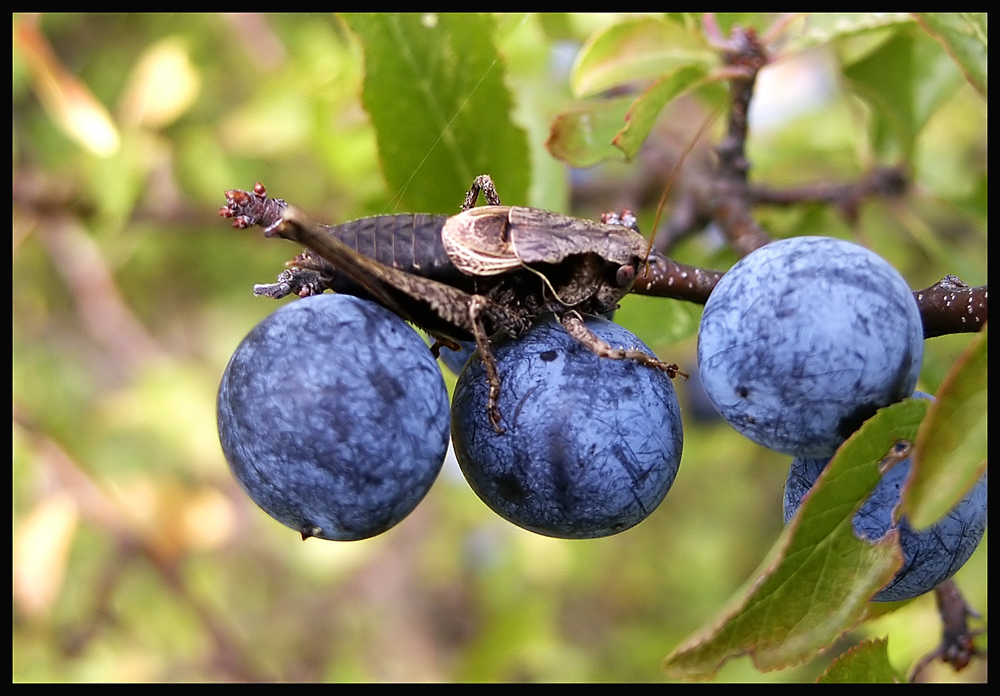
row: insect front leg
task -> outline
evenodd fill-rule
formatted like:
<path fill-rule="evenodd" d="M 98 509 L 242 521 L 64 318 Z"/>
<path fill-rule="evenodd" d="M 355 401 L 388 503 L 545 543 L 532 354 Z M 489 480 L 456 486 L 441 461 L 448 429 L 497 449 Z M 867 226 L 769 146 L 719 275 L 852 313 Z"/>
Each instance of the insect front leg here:
<path fill-rule="evenodd" d="M 669 377 L 674 378 L 679 375 L 686 379 L 690 376 L 685 372 L 681 371 L 678 365 L 664 362 L 640 350 L 615 348 L 596 335 L 585 323 L 581 315 L 576 312 L 568 312 L 558 316 L 560 323 L 568 333 L 599 357 L 620 360 L 631 360 L 643 365 L 665 371 Z"/>
<path fill-rule="evenodd" d="M 263 284 L 255 284 L 253 288 L 254 295 L 265 296 L 275 299 L 280 299 L 293 294 L 301 297 L 305 297 L 320 294 L 326 289 L 328 282 L 320 272 L 306 268 L 292 267 L 283 271 L 278 275 L 275 283 Z"/>

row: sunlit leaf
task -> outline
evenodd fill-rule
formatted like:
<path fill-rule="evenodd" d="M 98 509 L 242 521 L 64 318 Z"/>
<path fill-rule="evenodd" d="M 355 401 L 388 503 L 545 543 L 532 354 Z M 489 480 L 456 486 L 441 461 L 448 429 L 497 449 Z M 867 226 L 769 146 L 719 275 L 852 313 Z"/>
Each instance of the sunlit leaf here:
<path fill-rule="evenodd" d="M 852 38 L 867 34 L 890 27 L 909 24 L 914 21 L 908 13 L 839 13 L 813 12 L 805 14 L 802 28 L 792 39 L 786 50 L 798 50 Z"/>
<path fill-rule="evenodd" d="M 632 159 L 645 141 L 657 118 L 668 103 L 679 96 L 702 84 L 708 73 L 708 68 L 704 65 L 690 65 L 678 69 L 658 79 L 632 103 L 625 117 L 625 125 L 615 136 L 613 140 L 615 146 L 622 150 L 628 160 Z"/>
<path fill-rule="evenodd" d="M 961 82 L 961 75 L 953 61 L 924 32 L 900 31 L 864 58 L 844 67 L 844 75 L 850 87 L 872 107 L 872 141 L 882 156 L 899 156 L 909 158 L 921 130 L 940 105 L 952 95 Z"/>
<path fill-rule="evenodd" d="M 889 662 L 887 648 L 888 638 L 877 638 L 863 641 L 838 657 L 818 679 L 817 683 L 896 683 L 898 680 Z"/>
<path fill-rule="evenodd" d="M 917 18 L 923 27 L 939 42 L 958 64 L 969 82 L 985 97 L 987 96 L 987 61 L 988 57 L 987 40 L 987 13 L 918 13 Z"/>
<path fill-rule="evenodd" d="M 912 441 L 928 404 L 922 400 L 907 400 L 879 411 L 838 450 L 757 572 L 734 597 L 718 619 L 703 627 L 667 657 L 663 666 L 673 677 L 708 678 L 729 658 L 749 653 L 757 667 L 766 671 L 799 663 L 831 644 L 863 617 L 868 600 L 896 573 L 902 559 L 895 532 L 874 543 L 856 538 L 852 526 L 853 514 L 879 481 L 879 463 L 899 441 Z"/>
<path fill-rule="evenodd" d="M 24 56 L 32 74 L 32 86 L 53 122 L 69 137 L 97 156 L 110 157 L 118 151 L 120 144 L 118 129 L 104 105 L 97 100 L 87 86 L 74 75 L 67 71 L 42 35 L 29 22 L 20 22 L 15 37 L 15 44 Z"/>
<path fill-rule="evenodd" d="M 161 128 L 175 121 L 194 104 L 201 88 L 201 75 L 191 62 L 188 49 L 184 42 L 176 38 L 169 38 L 149 46 L 133 68 L 129 85 L 122 99 L 121 112 L 124 120 L 155 129 Z"/>
<path fill-rule="evenodd" d="M 62 591 L 72 542 L 77 531 L 79 520 L 78 506 L 69 494 L 62 492 L 55 492 L 44 497 L 26 514 L 15 523 L 12 546 L 14 574 L 12 584 L 13 600 L 18 610 L 32 616 L 48 613 Z"/>
<path fill-rule="evenodd" d="M 552 156 L 575 167 L 586 168 L 609 159 L 621 159 L 623 153 L 611 143 L 623 125 L 626 112 L 634 100 L 630 97 L 622 98 L 582 102 L 558 114 L 553 118 L 546 146 Z"/>
<path fill-rule="evenodd" d="M 308 103 L 291 95 L 272 91 L 251 100 L 231 112 L 220 124 L 220 137 L 228 152 L 242 154 L 251 153 L 277 156 L 307 146 L 311 130 L 311 115 Z"/>
<path fill-rule="evenodd" d="M 987 460 L 987 327 L 984 326 L 950 370 L 939 390 L 918 433 L 913 454 L 913 472 L 901 510 L 915 529 L 922 529 L 935 523 L 963 497 L 985 471 Z"/>
<path fill-rule="evenodd" d="M 709 48 L 703 36 L 678 21 L 657 17 L 640 17 L 616 24 L 590 38 L 579 53 L 570 78 L 571 88 L 577 97 L 591 96 L 609 89 L 644 79 L 654 78 L 686 67 L 697 66 L 704 68 L 718 65 L 720 61 L 717 53 Z"/>

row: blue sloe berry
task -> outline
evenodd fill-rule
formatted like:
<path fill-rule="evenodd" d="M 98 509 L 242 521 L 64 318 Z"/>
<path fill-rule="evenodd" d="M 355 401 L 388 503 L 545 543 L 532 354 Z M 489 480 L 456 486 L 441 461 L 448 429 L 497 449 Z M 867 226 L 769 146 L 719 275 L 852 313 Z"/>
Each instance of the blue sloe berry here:
<path fill-rule="evenodd" d="M 300 299 L 277 310 L 255 327 L 237 348 L 224 373 L 219 390 L 217 407 L 220 441 L 233 474 L 252 500 L 272 517 L 303 534 L 331 540 L 358 540 L 380 534 L 398 523 L 423 499 L 441 469 L 449 439 L 448 397 L 441 372 L 423 339 L 400 318 L 376 304 L 347 295 L 326 294 Z"/>
<path fill-rule="evenodd" d="M 477 346 L 475 341 L 457 341 L 460 346 L 460 350 L 456 351 L 445 348 L 440 349 L 440 361 L 452 372 L 456 375 L 460 375 L 468 360 L 476 350 Z M 615 308 L 599 315 L 606 319 L 613 320 Z"/>
<path fill-rule="evenodd" d="M 983 474 L 966 496 L 940 520 L 929 528 L 919 531 L 913 529 L 904 516 L 898 522 L 899 538 L 904 557 L 903 566 L 888 584 L 873 597 L 874 601 L 899 601 L 916 597 L 931 590 L 955 574 L 971 556 L 980 543 L 987 525 L 987 475 Z M 876 542 L 897 526 L 893 522 L 894 510 L 900 502 L 901 490 L 910 472 L 911 460 L 907 458 L 888 469 L 872 493 L 857 511 L 852 521 L 855 535 Z M 788 523 L 828 462 L 830 458 L 795 458 L 791 464 L 784 491 L 784 522 Z M 914 396 L 930 398 L 920 392 Z"/>
<path fill-rule="evenodd" d="M 746 256 L 725 273 L 706 303 L 700 325 L 698 351 L 700 376 L 708 396 L 722 416 L 744 436 L 772 450 L 805 458 L 830 457 L 847 437 L 880 408 L 910 396 L 916 385 L 923 357 L 923 329 L 916 301 L 902 276 L 875 253 L 847 241 L 821 237 L 800 237 L 773 242 Z"/>
<path fill-rule="evenodd" d="M 487 416 L 488 386 L 483 363 L 476 353 L 459 377 L 453 399 L 452 430 L 456 457 L 471 487 L 491 509 L 510 522 L 537 533 L 560 538 L 594 538 L 618 533 L 641 522 L 663 501 L 678 471 L 682 447 L 682 428 L 678 401 L 670 378 L 661 371 L 626 360 L 603 359 L 573 338 L 551 316 L 517 339 L 498 343 L 494 349 L 501 378 L 499 405 L 506 433 L 498 434 Z M 650 352 L 633 334 L 603 318 L 587 318 L 587 326 L 612 346 L 631 347 Z"/>

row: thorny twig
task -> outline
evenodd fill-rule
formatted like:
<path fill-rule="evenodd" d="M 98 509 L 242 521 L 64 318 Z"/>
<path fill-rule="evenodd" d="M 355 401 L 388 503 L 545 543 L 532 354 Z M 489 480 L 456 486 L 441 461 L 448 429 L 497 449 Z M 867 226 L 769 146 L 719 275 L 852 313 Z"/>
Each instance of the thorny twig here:
<path fill-rule="evenodd" d="M 767 56 L 754 31 L 735 28 L 731 37 L 731 46 L 722 52 L 730 79 L 730 109 L 726 136 L 716 147 L 718 161 L 713 199 L 714 216 L 716 221 L 726 233 L 733 248 L 742 256 L 769 242 L 770 238 L 760 227 L 751 213 L 747 179 L 747 174 L 750 166 L 745 154 L 745 147 L 748 129 L 747 117 L 759 70 L 767 64 Z"/>
<path fill-rule="evenodd" d="M 938 647 L 919 661 L 914 668 L 909 680 L 914 683 L 926 667 L 937 659 L 952 666 L 955 671 L 960 671 L 967 667 L 973 657 L 986 658 L 986 651 L 975 647 L 974 637 L 983 631 L 968 628 L 968 618 L 979 618 L 977 614 L 967 605 L 954 580 L 950 579 L 938 586 L 934 591 L 943 625 L 942 640 Z"/>
<path fill-rule="evenodd" d="M 988 313 L 988 286 L 970 287 L 956 277 L 950 275 L 934 285 L 914 293 L 923 322 L 925 338 L 948 334 L 977 332 L 986 321 Z M 644 272 L 635 282 L 634 293 L 669 298 L 703 304 L 723 275 L 721 271 L 700 268 L 680 263 L 654 250 L 651 254 Z M 268 198 L 264 187 L 259 182 L 252 192 L 237 190 L 226 191 L 227 205 L 220 210 L 220 216 L 232 218 L 234 227 L 243 228 L 259 225 L 265 228 L 265 236 L 277 224 L 286 205 L 285 200 Z M 329 279 L 322 274 L 323 264 L 311 264 L 309 251 L 297 256 L 272 284 L 261 284 L 254 287 L 255 294 L 279 298 L 292 294 L 303 296 L 318 294 L 327 289 Z"/>
<path fill-rule="evenodd" d="M 897 198 L 905 194 L 910 185 L 905 172 L 899 167 L 877 167 L 857 182 L 847 183 L 822 183 L 793 188 L 777 189 L 759 185 L 750 185 L 747 192 L 751 203 L 757 204 L 786 205 L 799 205 L 813 203 L 820 203 L 832 206 L 852 225 L 856 222 L 861 204 L 867 199 L 876 196 L 886 199 Z"/>

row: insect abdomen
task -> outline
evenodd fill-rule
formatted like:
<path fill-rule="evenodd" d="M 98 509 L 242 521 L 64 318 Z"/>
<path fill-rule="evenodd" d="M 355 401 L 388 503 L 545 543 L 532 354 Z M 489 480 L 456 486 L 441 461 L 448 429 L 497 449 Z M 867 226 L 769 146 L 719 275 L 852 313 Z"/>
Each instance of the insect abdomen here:
<path fill-rule="evenodd" d="M 367 217 L 330 227 L 329 231 L 346 244 L 383 265 L 393 267 L 413 274 L 451 284 L 462 275 L 449 260 L 442 244 L 440 231 L 447 217 L 442 215 L 416 214 L 401 214 Z"/>

